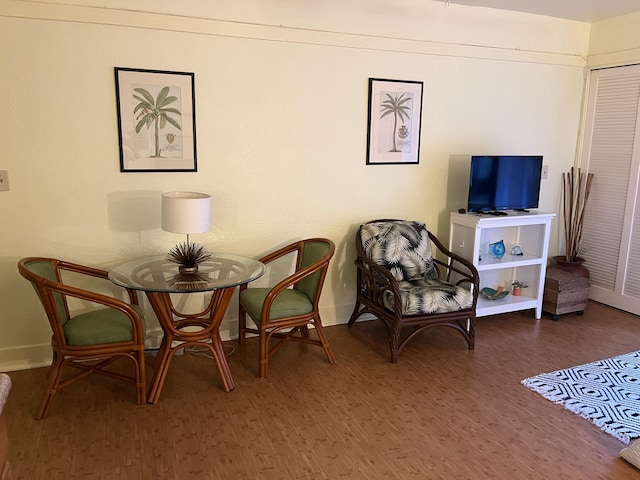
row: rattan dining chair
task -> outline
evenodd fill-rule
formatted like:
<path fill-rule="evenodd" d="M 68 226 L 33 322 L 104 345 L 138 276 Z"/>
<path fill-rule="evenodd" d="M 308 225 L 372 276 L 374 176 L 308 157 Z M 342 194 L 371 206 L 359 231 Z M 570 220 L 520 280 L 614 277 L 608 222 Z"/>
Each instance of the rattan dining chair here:
<path fill-rule="evenodd" d="M 43 306 L 53 332 L 52 339 L 53 361 L 48 373 L 48 386 L 35 418 L 41 419 L 46 417 L 53 397 L 63 388 L 93 373 L 133 383 L 136 389 L 136 399 L 138 404 L 146 403 L 144 346 L 145 324 L 143 313 L 134 290 L 127 289 L 130 303 L 113 297 L 74 286 L 64 282 L 74 274 L 108 280 L 108 272 L 98 269 L 51 258 L 31 257 L 18 261 L 18 269 L 21 275 L 31 282 Z M 72 316 L 68 303 L 69 296 L 101 307 Z M 124 358 L 131 359 L 135 367 L 135 375 L 129 375 L 106 368 L 115 361 Z M 68 365 L 81 371 L 63 379 L 63 372 Z M 74 276 L 75 281 L 81 280 Z"/>
<path fill-rule="evenodd" d="M 295 242 L 261 258 L 261 262 L 267 264 L 288 255 L 295 255 L 295 271 L 271 288 L 247 288 L 247 284 L 240 286 L 239 305 L 239 325 L 238 340 L 240 345 L 244 345 L 247 333 L 259 334 L 259 378 L 267 377 L 269 358 L 288 341 L 292 341 L 321 346 L 331 364 L 335 363 L 335 357 L 324 331 L 319 311 L 319 301 L 330 261 L 335 251 L 335 245 L 331 240 L 322 238 L 312 238 Z M 257 327 L 247 327 L 246 315 L 248 315 Z M 317 339 L 310 336 L 310 325 L 315 331 Z M 271 339 L 278 340 L 270 347 Z"/>

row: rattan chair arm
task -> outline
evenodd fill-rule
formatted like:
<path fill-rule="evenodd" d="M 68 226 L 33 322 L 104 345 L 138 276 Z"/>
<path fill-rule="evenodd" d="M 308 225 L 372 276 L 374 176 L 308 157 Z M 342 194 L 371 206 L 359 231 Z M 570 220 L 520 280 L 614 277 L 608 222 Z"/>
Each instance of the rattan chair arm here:
<path fill-rule="evenodd" d="M 57 265 L 58 269 L 86 275 L 107 280 L 109 280 L 108 275 L 109 272 L 101 269 L 81 265 L 66 261 L 58 260 Z M 139 305 L 137 293 L 134 289 L 123 287 L 127 292 L 131 304 Z"/>
<path fill-rule="evenodd" d="M 265 264 L 267 264 L 275 260 L 294 252 L 300 252 L 303 246 L 304 242 L 300 241 L 291 244 L 283 247 L 260 258 L 259 261 Z"/>
<path fill-rule="evenodd" d="M 258 259 L 262 263 L 266 265 L 267 264 L 275 260 L 295 252 L 299 253 L 302 247 L 302 242 L 298 242 L 286 246 Z M 246 289 L 250 286 L 246 283 L 239 286 L 240 293 L 241 292 Z"/>
<path fill-rule="evenodd" d="M 355 262 L 357 267 L 361 274 L 361 288 L 368 292 L 366 296 L 381 309 L 386 309 L 385 300 L 385 293 L 391 293 L 393 297 L 393 309 L 395 314 L 401 316 L 402 312 L 401 296 L 398 281 L 393 275 L 389 269 L 380 265 L 365 257 L 359 257 Z"/>
<path fill-rule="evenodd" d="M 441 253 L 449 259 L 449 264 L 438 260 L 434 256 L 433 260 L 448 270 L 446 281 L 450 280 L 451 272 L 455 272 L 464 277 L 472 284 L 479 285 L 479 275 L 476 267 L 471 262 L 457 254 L 449 250 L 430 232 L 428 232 L 430 238 L 440 253 Z M 459 263 L 462 267 L 457 267 L 455 263 Z"/>

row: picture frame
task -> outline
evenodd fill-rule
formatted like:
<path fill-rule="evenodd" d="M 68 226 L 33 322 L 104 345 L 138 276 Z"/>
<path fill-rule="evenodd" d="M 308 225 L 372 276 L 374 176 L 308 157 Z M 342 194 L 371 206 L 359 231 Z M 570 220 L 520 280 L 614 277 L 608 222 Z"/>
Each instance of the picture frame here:
<path fill-rule="evenodd" d="M 121 172 L 197 172 L 195 105 L 194 89 L 195 83 L 194 73 L 114 67 Z"/>
<path fill-rule="evenodd" d="M 423 82 L 419 81 L 412 81 L 369 78 L 368 111 L 367 154 L 366 165 L 411 164 L 419 164 L 421 129 Z"/>

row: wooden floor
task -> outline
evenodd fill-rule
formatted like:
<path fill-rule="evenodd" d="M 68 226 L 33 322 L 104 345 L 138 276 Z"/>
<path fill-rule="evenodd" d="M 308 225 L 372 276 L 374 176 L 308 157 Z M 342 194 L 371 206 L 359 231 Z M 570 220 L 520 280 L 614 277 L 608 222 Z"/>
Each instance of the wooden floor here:
<path fill-rule="evenodd" d="M 557 322 L 545 317 L 537 322 L 531 311 L 479 318 L 476 350 L 471 353 L 460 335 L 449 329 L 427 330 L 406 348 L 397 364 L 390 364 L 379 322 L 360 322 L 350 329 L 343 325 L 326 329 L 339 363 L 330 365 L 318 347 L 293 344 L 282 349 L 271 363 L 269 379 L 257 379 L 257 344 L 254 339 L 230 355 L 230 367 L 238 387 L 226 394 L 211 359 L 187 354 L 173 361 L 159 405 L 135 406 L 133 389 L 109 379 L 95 376 L 70 386 L 55 398 L 47 420 L 33 419 L 44 388 L 46 369 L 11 372 L 14 386 L 7 404 L 13 469 L 17 479 L 146 479 L 289 479 L 639 479 L 640 472 L 617 456 L 624 444 L 581 418 L 522 386 L 520 380 L 536 374 L 598 360 L 640 349 L 640 318 L 590 302 L 584 316 L 565 315 Z"/>

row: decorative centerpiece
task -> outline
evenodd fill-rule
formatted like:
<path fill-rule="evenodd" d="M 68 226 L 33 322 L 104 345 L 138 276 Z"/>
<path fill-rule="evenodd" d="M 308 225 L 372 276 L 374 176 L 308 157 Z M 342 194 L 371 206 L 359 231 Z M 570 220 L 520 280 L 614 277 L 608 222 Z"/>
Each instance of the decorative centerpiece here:
<path fill-rule="evenodd" d="M 198 265 L 210 258 L 212 254 L 205 249 L 202 245 L 187 242 L 176 244 L 168 253 L 168 260 L 178 264 L 179 266 L 179 272 L 183 274 L 195 274 L 198 270 Z"/>

